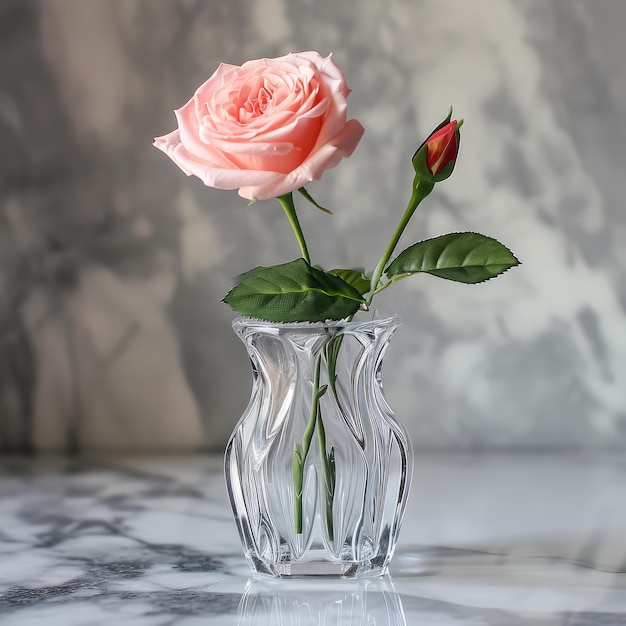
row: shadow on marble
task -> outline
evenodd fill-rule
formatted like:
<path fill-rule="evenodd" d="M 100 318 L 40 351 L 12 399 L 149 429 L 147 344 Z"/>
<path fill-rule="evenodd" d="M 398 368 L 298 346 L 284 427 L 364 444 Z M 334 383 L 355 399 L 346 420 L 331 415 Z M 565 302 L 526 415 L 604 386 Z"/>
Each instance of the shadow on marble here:
<path fill-rule="evenodd" d="M 529 539 L 521 536 L 518 548 L 512 545 L 474 548 L 470 546 L 459 547 L 427 545 L 429 546 L 401 545 L 395 555 L 391 570 L 395 579 L 449 575 L 461 577 L 468 573 L 472 575 L 497 576 L 506 573 L 511 577 L 536 576 L 538 572 L 549 572 L 554 576 L 582 576 L 587 570 L 591 574 L 613 576 L 626 574 L 626 557 L 621 549 L 614 548 L 609 555 L 603 554 L 600 542 L 596 546 L 592 542 L 569 554 L 561 553 L 558 547 L 559 542 L 568 539 L 562 536 L 551 540 L 546 536 L 532 548 L 522 542 Z"/>

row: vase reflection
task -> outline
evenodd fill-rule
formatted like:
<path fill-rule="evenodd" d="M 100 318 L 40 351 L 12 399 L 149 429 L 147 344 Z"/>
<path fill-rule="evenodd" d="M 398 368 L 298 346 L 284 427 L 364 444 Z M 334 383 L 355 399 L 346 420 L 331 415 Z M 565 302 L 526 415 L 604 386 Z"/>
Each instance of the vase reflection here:
<path fill-rule="evenodd" d="M 357 580 L 281 580 L 250 578 L 240 602 L 238 626 L 249 626 L 261 624 L 271 624 L 277 626 L 304 626 L 308 625 L 331 626 L 349 625 L 354 626 L 407 626 L 400 596 L 396 592 L 390 577 L 385 576 L 377 579 Z"/>

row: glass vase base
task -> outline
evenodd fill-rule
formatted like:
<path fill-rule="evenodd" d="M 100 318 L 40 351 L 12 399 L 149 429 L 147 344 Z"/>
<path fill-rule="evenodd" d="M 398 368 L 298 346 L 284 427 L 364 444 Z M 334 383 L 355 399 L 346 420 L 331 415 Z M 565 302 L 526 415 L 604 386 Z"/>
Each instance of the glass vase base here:
<path fill-rule="evenodd" d="M 253 563 L 253 567 L 257 573 L 271 576 L 276 578 L 287 579 L 319 578 L 324 579 L 349 579 L 376 578 L 387 574 L 387 566 L 382 566 L 371 561 L 355 562 L 335 562 L 310 560 L 306 562 L 268 564 L 261 561 Z"/>

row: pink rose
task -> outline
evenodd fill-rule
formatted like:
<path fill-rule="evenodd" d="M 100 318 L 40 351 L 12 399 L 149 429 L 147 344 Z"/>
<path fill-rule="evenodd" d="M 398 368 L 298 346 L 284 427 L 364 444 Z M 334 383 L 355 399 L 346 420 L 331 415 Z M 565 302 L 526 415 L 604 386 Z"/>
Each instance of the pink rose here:
<path fill-rule="evenodd" d="M 165 153 L 188 175 L 196 175 L 208 186 L 220 189 L 239 189 L 240 196 L 253 200 L 261 200 L 281 196 L 321 177 L 324 171 L 337 165 L 343 158 L 351 155 L 365 131 L 357 120 L 346 120 L 348 88 L 343 74 L 329 55 L 326 59 L 314 51 L 289 54 L 280 58 L 252 60 L 240 66 L 221 64 L 212 76 L 198 88 L 191 100 L 175 113 L 178 121 L 178 129 L 155 140 L 154 145 Z"/>

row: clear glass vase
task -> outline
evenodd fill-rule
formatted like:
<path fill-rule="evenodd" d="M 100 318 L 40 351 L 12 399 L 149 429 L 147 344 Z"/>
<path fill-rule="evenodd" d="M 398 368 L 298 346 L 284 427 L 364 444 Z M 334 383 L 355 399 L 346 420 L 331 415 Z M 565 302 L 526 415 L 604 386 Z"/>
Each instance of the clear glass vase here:
<path fill-rule="evenodd" d="M 391 336 L 399 325 L 397 317 L 371 321 L 279 324 L 238 317 L 232 327 L 246 345 L 252 364 L 253 386 L 250 401 L 228 444 L 225 457 L 225 472 L 229 496 L 246 557 L 255 571 L 279 577 L 326 576 L 353 578 L 384 575 L 395 547 L 407 499 L 412 469 L 412 448 L 406 429 L 396 420 L 383 395 L 381 372 L 382 361 Z"/>

